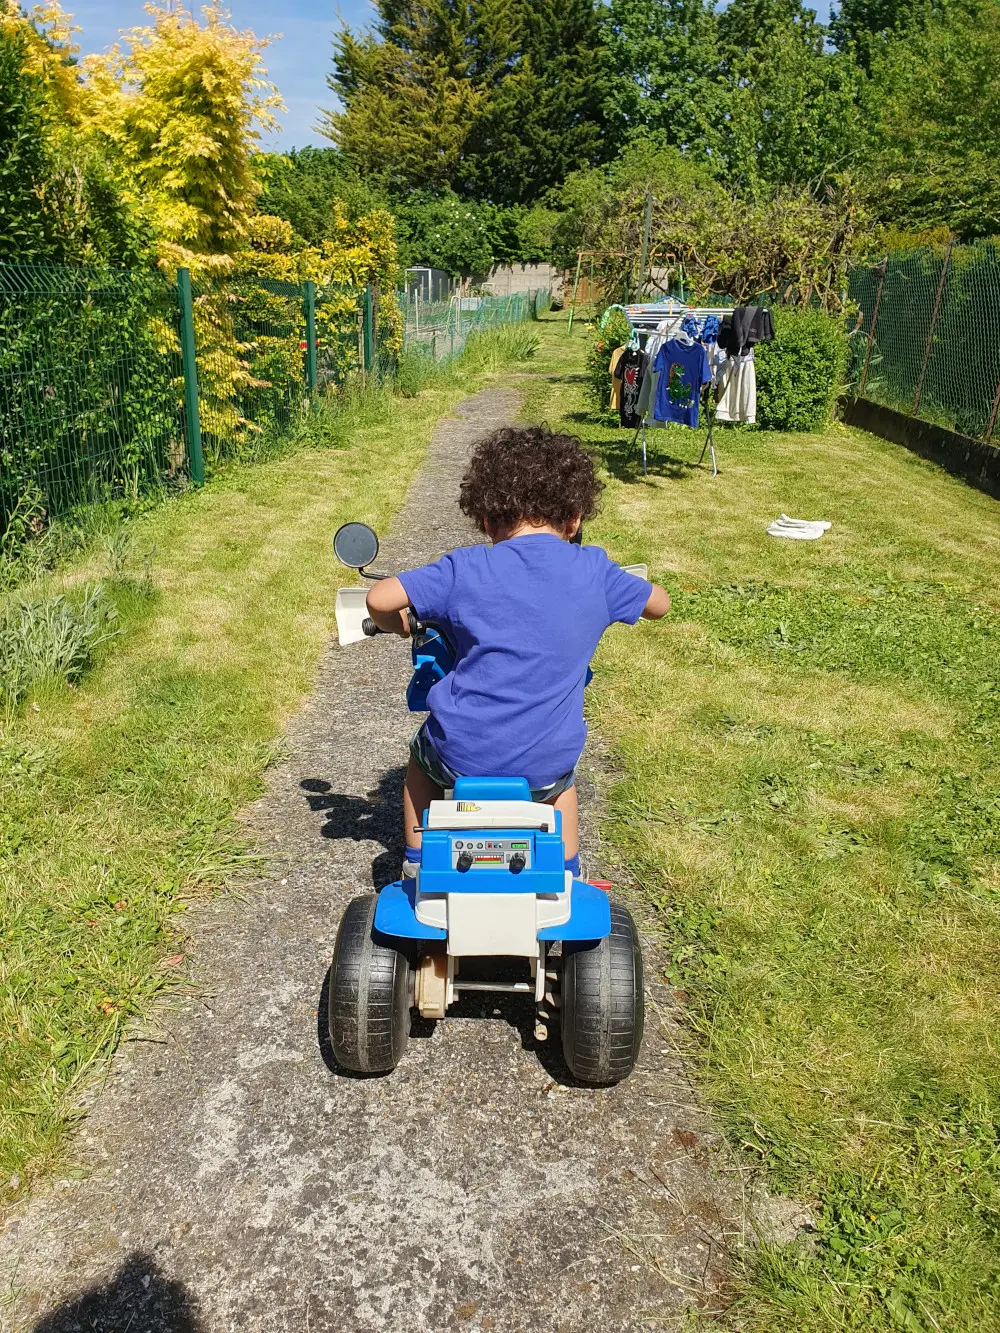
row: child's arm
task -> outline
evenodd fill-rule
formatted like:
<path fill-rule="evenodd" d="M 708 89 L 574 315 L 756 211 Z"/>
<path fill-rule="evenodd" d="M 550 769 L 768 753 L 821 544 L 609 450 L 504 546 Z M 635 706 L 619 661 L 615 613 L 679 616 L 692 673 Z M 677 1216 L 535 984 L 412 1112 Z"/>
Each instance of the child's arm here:
<path fill-rule="evenodd" d="M 374 584 L 368 593 L 366 601 L 368 611 L 378 628 L 384 632 L 398 634 L 404 637 L 409 637 L 409 626 L 407 612 L 409 598 L 399 578 L 389 577 Z"/>
<path fill-rule="evenodd" d="M 651 592 L 640 617 L 649 620 L 658 620 L 667 614 L 670 609 L 670 601 L 669 594 L 660 586 L 653 583 Z"/>

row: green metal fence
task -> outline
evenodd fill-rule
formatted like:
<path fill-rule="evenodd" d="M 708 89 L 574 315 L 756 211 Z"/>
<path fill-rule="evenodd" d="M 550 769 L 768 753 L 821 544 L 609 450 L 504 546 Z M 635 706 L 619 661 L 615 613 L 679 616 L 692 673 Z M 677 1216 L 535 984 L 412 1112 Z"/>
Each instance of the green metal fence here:
<path fill-rule="evenodd" d="M 853 382 L 855 395 L 983 441 L 997 440 L 1000 403 L 1000 339 L 996 334 L 1000 294 L 1000 248 L 994 240 L 974 244 L 893 254 L 883 264 L 853 269 L 849 281 L 849 295 L 861 311 L 861 326 L 854 338 Z"/>
<path fill-rule="evenodd" d="M 174 287 L 159 272 L 0 264 L 0 532 L 21 497 L 31 489 L 50 513 L 61 512 L 77 503 L 106 494 L 109 488 L 137 493 L 185 464 L 177 295 Z"/>
<path fill-rule="evenodd" d="M 206 471 L 226 457 L 251 455 L 289 430 L 316 395 L 343 381 L 352 370 L 373 364 L 375 300 L 370 292 L 241 276 L 198 285 L 182 269 L 175 283 L 156 270 L 119 270 L 82 267 L 0 264 L 0 534 L 26 496 L 49 517 L 105 496 L 148 492 L 173 480 L 203 482 Z"/>
<path fill-rule="evenodd" d="M 446 301 L 427 302 L 400 292 L 398 299 L 404 315 L 404 346 L 418 348 L 437 362 L 460 356 L 470 335 L 489 328 L 536 318 L 551 305 L 551 289 L 540 289 L 503 296 L 455 296 Z"/>
<path fill-rule="evenodd" d="M 198 283 L 183 269 L 175 282 L 157 271 L 0 264 L 0 535 L 25 497 L 51 518 L 83 503 L 115 495 L 138 495 L 174 481 L 200 483 L 224 458 L 256 456 L 287 432 L 315 398 L 358 370 L 384 377 L 393 374 L 393 358 L 378 346 L 378 290 L 279 282 L 260 277 L 239 276 Z M 402 297 L 406 341 L 438 360 L 460 355 L 471 333 L 532 317 L 549 304 L 549 291 L 501 297 L 463 298 L 423 307 Z"/>

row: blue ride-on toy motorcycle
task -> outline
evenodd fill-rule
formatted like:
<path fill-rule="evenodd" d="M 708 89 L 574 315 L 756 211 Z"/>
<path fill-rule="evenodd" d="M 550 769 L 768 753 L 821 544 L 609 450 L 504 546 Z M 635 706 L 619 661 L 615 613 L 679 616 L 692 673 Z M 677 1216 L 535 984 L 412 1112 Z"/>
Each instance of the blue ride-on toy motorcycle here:
<path fill-rule="evenodd" d="M 579 1082 L 597 1085 L 616 1083 L 633 1071 L 643 1030 L 643 967 L 636 929 L 629 910 L 611 900 L 605 887 L 576 878 L 565 868 L 560 814 L 549 805 L 532 802 L 527 781 L 513 777 L 463 777 L 425 812 L 418 874 L 352 900 L 343 914 L 335 945 L 329 985 L 329 1030 L 334 1055 L 341 1066 L 360 1073 L 388 1072 L 398 1064 L 407 1042 L 414 1008 L 424 1019 L 441 1019 L 464 992 L 516 992 L 534 998 L 536 1039 L 545 1040 L 558 1021 L 565 1063 Z M 428 689 L 452 669 L 455 654 L 440 628 L 418 622 L 410 611 L 413 672 L 406 695 L 411 712 L 426 711 Z M 335 614 L 341 646 L 380 634 L 366 609 L 366 587 L 340 589 Z M 378 554 L 378 537 L 365 524 L 349 523 L 337 532 L 333 545 L 339 560 L 368 578 L 381 577 L 365 572 Z"/>

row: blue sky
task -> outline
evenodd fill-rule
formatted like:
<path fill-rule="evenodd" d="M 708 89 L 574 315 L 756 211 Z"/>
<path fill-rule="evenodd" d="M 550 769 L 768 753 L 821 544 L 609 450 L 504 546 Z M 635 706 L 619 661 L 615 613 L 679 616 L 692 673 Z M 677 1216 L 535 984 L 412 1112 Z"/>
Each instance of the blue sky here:
<path fill-rule="evenodd" d="M 277 5 L 260 0 L 230 0 L 229 5 L 235 27 L 252 29 L 258 36 L 282 33 L 264 54 L 271 80 L 277 85 L 287 105 L 280 132 L 264 146 L 286 148 L 327 142 L 311 128 L 317 119 L 317 107 L 331 105 L 332 97 L 324 82 L 331 63 L 331 36 L 343 18 L 353 29 L 367 25 L 374 13 L 368 0 L 285 0 Z M 140 0 L 65 0 L 82 32 L 78 38 L 83 53 L 101 52 L 116 40 L 119 30 L 149 22 Z M 829 0 L 813 0 L 821 19 L 829 13 Z"/>
<path fill-rule="evenodd" d="M 259 36 L 283 33 L 266 51 L 264 57 L 271 79 L 278 86 L 288 109 L 282 118 L 282 131 L 267 146 L 293 147 L 310 143 L 323 144 L 327 142 L 311 128 L 317 118 L 317 106 L 331 106 L 331 95 L 324 82 L 331 63 L 331 37 L 341 17 L 354 29 L 367 24 L 374 11 L 367 0 L 285 0 L 276 5 L 262 0 L 228 0 L 234 26 L 253 30 Z M 149 22 L 141 0 L 64 0 L 65 8 L 73 13 L 75 22 L 83 31 L 76 37 L 83 53 L 103 51 L 116 40 L 120 30 Z M 185 7 L 200 8 L 198 1 Z"/>

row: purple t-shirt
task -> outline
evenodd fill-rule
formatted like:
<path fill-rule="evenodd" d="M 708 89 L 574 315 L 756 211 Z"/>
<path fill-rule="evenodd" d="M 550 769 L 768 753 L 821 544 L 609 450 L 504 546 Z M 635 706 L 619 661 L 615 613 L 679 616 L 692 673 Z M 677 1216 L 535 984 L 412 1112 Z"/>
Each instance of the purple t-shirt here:
<path fill-rule="evenodd" d="M 399 576 L 417 616 L 440 624 L 457 649 L 456 669 L 430 689 L 427 733 L 438 755 L 454 773 L 472 776 L 521 776 L 534 788 L 552 784 L 575 767 L 587 736 L 582 701 L 588 665 L 603 633 L 614 622 L 636 623 L 651 593 L 652 584 L 624 571 L 597 546 L 576 546 L 552 534 L 538 533 L 516 537 L 491 546 L 460 547 L 437 561 Z"/>

